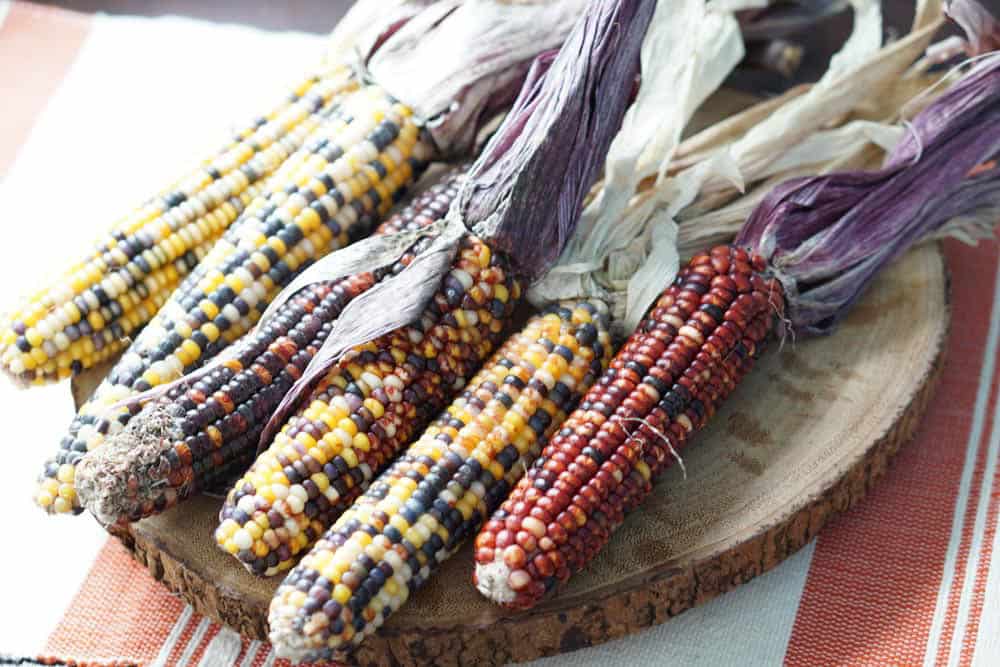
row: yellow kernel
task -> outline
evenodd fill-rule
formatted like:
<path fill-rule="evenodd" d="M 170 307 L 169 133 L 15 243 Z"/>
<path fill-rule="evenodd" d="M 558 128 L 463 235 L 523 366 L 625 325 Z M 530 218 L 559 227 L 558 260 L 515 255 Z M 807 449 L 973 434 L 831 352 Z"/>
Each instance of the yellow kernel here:
<path fill-rule="evenodd" d="M 474 507 L 471 503 L 470 504 L 464 496 L 456 505 L 455 507 L 462 515 L 465 520 L 468 520 L 471 516 L 473 512 Z"/>
<path fill-rule="evenodd" d="M 220 332 L 218 328 L 213 322 L 208 322 L 201 326 L 201 330 L 202 332 L 210 342 L 214 342 L 220 337 Z"/>
<path fill-rule="evenodd" d="M 262 536 L 264 531 L 262 527 L 255 521 L 249 521 L 244 527 L 247 533 L 255 540 L 259 540 Z"/>
<path fill-rule="evenodd" d="M 303 431 L 301 431 L 297 434 L 295 439 L 305 447 L 307 451 L 311 448 L 315 447 L 317 443 L 315 439 L 310 435 Z"/>
<path fill-rule="evenodd" d="M 320 473 L 315 474 L 311 475 L 310 479 L 315 483 L 320 493 L 324 493 L 328 489 L 330 485 L 328 477 L 324 474 Z"/>
<path fill-rule="evenodd" d="M 217 305 L 209 300 L 205 299 L 199 303 L 199 307 L 205 314 L 209 319 L 213 319 L 219 314 L 219 310 Z"/>
<path fill-rule="evenodd" d="M 227 276 L 225 281 L 231 289 L 238 294 L 246 287 L 243 281 L 237 275 L 231 274 Z"/>
<path fill-rule="evenodd" d="M 352 447 L 363 452 L 367 452 L 370 451 L 371 445 L 368 436 L 364 433 L 358 433 L 353 437 Z"/>
<path fill-rule="evenodd" d="M 277 237 L 272 237 L 268 239 L 268 245 L 276 251 L 279 255 L 284 255 L 287 251 L 287 246 L 282 240 Z"/>
<path fill-rule="evenodd" d="M 70 512 L 72 509 L 72 503 L 66 499 L 62 497 L 56 497 L 53 502 L 52 506 L 54 511 L 61 514 Z"/>
<path fill-rule="evenodd" d="M 346 604 L 349 600 L 351 595 L 350 589 L 346 586 L 342 584 L 338 584 L 333 588 L 332 596 L 336 601 L 342 605 Z"/>
<path fill-rule="evenodd" d="M 315 443 L 314 439 L 315 446 L 311 447 L 307 452 L 314 460 L 321 465 L 325 464 L 327 462 L 328 458 L 322 447 L 319 446 L 319 443 Z"/>
<path fill-rule="evenodd" d="M 423 540 L 422 536 L 416 529 L 411 527 L 411 528 L 404 532 L 404 538 L 414 545 L 415 547 L 419 548 L 423 545 Z"/>
<path fill-rule="evenodd" d="M 344 460 L 348 467 L 353 468 L 358 467 L 358 459 L 356 454 L 351 448 L 347 448 L 342 451 L 340 455 Z"/>
<path fill-rule="evenodd" d="M 299 214 L 296 221 L 298 225 L 302 230 L 304 234 L 308 234 L 318 227 L 322 223 L 318 214 L 313 208 L 304 208 Z"/>
<path fill-rule="evenodd" d="M 343 430 L 349 434 L 347 435 L 354 436 L 357 432 L 357 426 L 354 421 L 348 418 L 343 418 L 338 422 L 337 427 Z"/>
<path fill-rule="evenodd" d="M 384 413 L 384 408 L 380 402 L 372 398 L 369 398 L 364 400 L 363 404 L 372 414 L 375 419 L 378 419 L 382 417 Z"/>

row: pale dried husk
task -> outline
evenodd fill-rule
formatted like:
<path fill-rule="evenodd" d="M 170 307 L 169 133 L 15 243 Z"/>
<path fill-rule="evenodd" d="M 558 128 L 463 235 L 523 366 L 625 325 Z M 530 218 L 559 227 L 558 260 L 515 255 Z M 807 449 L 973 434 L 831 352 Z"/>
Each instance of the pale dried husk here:
<path fill-rule="evenodd" d="M 876 147 L 878 153 L 895 145 L 906 129 L 899 125 L 901 107 L 911 116 L 935 97 L 933 93 L 919 95 L 939 78 L 926 72 L 930 62 L 920 59 L 942 21 L 940 2 L 920 2 L 913 32 L 896 42 L 881 48 L 881 16 L 876 1 L 855 0 L 855 30 L 817 84 L 800 86 L 706 128 L 672 148 L 666 170 L 652 177 L 642 173 L 625 210 L 605 218 L 608 222 L 590 238 L 579 238 L 547 279 L 528 292 L 536 304 L 559 298 L 602 296 L 609 302 L 620 332 L 632 331 L 660 291 L 671 281 L 682 258 L 713 243 L 729 242 L 770 187 L 791 176 L 820 173 Z M 595 196 L 588 211 L 594 215 L 611 200 Z"/>

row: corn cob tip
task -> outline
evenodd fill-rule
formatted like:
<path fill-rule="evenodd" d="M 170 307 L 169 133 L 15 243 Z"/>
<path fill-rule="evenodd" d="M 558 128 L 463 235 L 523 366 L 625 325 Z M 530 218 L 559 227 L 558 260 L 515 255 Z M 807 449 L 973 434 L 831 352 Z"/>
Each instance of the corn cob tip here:
<path fill-rule="evenodd" d="M 294 664 L 323 660 L 328 653 L 323 651 L 321 647 L 316 645 L 315 635 L 307 635 L 296 629 L 296 618 L 298 614 L 298 608 L 290 605 L 282 604 L 276 597 L 272 602 L 269 613 L 269 639 L 277 657 L 288 660 Z"/>
<path fill-rule="evenodd" d="M 513 571 L 501 560 L 487 563 L 477 563 L 474 570 L 473 581 L 478 591 L 486 598 L 500 605 L 507 605 L 514 601 L 516 594 L 509 581 Z"/>
<path fill-rule="evenodd" d="M 76 467 L 75 485 L 81 505 L 93 514 L 102 525 L 135 520 L 147 514 L 144 510 L 167 497 L 157 488 L 167 483 L 157 471 L 171 469 L 163 464 L 174 451 L 172 443 L 184 437 L 177 425 L 179 415 L 173 406 L 153 404 L 145 409 L 131 421 L 125 429 L 107 439 L 103 446 L 85 455 Z"/>

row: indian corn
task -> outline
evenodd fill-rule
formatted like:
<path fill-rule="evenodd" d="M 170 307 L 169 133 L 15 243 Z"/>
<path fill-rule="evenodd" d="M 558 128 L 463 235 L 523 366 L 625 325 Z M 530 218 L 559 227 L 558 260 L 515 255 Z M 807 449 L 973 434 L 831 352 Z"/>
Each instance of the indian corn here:
<path fill-rule="evenodd" d="M 583 568 L 606 543 L 627 512 L 651 492 L 652 480 L 675 459 L 692 434 L 703 426 L 752 365 L 783 306 L 782 290 L 776 280 L 762 278 L 763 260 L 738 248 L 723 245 L 692 259 L 612 361 L 611 366 L 585 397 L 476 539 L 474 582 L 489 599 L 511 608 L 530 608 L 558 583 Z"/>
<path fill-rule="evenodd" d="M 422 240 L 394 265 L 377 271 L 312 284 L 298 292 L 292 300 L 279 307 L 273 318 L 239 341 L 232 349 L 228 360 L 191 384 L 173 388 L 159 404 L 176 406 L 184 412 L 177 425 L 178 430 L 186 435 L 184 443 L 195 457 L 218 445 L 244 450 L 243 464 L 248 465 L 262 429 L 282 398 L 329 335 L 333 323 L 350 300 L 386 277 L 398 273 L 427 241 Z M 390 234 L 425 227 L 445 214 L 461 182 L 462 172 L 455 169 L 378 227 L 375 235 Z M 128 406 L 128 414 L 138 414 L 142 407 L 136 401 Z M 156 497 L 162 503 L 173 502 L 171 493 Z M 209 485 L 219 475 L 210 474 L 201 481 Z M 234 465 L 218 469 L 223 474 Z M 163 509 L 154 507 L 141 513 Z"/>
<path fill-rule="evenodd" d="M 339 105 L 310 136 L 305 146 L 288 159 L 268 183 L 265 194 L 252 203 L 239 222 L 231 228 L 129 348 L 72 423 L 56 457 L 45 465 L 35 497 L 37 504 L 53 512 L 80 511 L 74 492 L 75 464 L 85 453 L 99 447 L 108 434 L 119 431 L 132 415 L 127 409 L 111 407 L 133 395 L 173 380 L 198 367 L 249 330 L 277 292 L 312 261 L 367 234 L 421 172 L 432 150 L 413 120 L 409 108 L 396 102 L 377 86 L 367 86 L 342 97 Z"/>
<path fill-rule="evenodd" d="M 447 278 L 417 323 L 395 330 L 351 351 L 324 377 L 298 414 L 291 419 L 258 461 L 239 485 L 223 512 L 230 520 L 218 539 L 257 571 L 289 566 L 287 545 L 279 544 L 285 534 L 300 541 L 298 523 L 262 509 L 265 503 L 290 499 L 293 484 L 314 493 L 311 499 L 294 495 L 290 508 L 303 512 L 323 483 L 323 497 L 331 503 L 365 485 L 446 403 L 494 349 L 520 295 L 520 287 L 508 270 L 503 254 L 495 254 L 478 238 L 465 236 Z M 134 520 L 164 509 L 204 488 L 207 481 L 238 474 L 254 456 L 258 441 L 250 435 L 231 440 L 225 424 L 238 416 L 237 402 L 218 392 L 212 396 L 218 404 L 205 416 L 230 416 L 219 425 L 183 421 L 188 405 L 151 406 L 118 437 L 84 458 L 78 479 L 85 506 L 103 521 Z M 250 518 L 264 531 L 274 531 L 252 551 L 230 538 Z M 275 348 L 274 369 L 296 362 L 298 374 L 305 365 L 293 346 Z M 309 504 L 309 512 L 319 511 L 319 501 Z M 311 479 L 322 472 L 328 484 Z"/>
<path fill-rule="evenodd" d="M 224 230 L 237 219 L 260 185 L 305 139 L 340 95 L 358 86 L 348 67 L 327 63 L 295 85 L 283 103 L 239 129 L 231 141 L 198 168 L 115 224 L 78 263 L 34 294 L 0 321 L 0 368 L 20 384 L 38 384 L 64 378 L 113 356 L 126 346 L 127 340 L 149 321 L 184 276 L 190 272 Z"/>
<path fill-rule="evenodd" d="M 316 661 L 350 650 L 375 630 L 466 540 L 500 503 L 582 395 L 607 367 L 612 351 L 603 307 L 586 302 L 552 306 L 510 338 L 444 413 L 342 515 L 280 585 L 270 608 L 271 639 L 281 656 Z M 504 553 L 521 555 L 537 545 L 532 532 L 521 530 Z M 253 534 L 239 535 L 246 542 Z"/>

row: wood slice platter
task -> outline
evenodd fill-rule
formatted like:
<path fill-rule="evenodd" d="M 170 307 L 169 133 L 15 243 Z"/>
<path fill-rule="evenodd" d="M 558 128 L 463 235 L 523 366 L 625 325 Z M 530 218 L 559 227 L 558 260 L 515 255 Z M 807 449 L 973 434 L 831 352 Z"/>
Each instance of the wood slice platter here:
<path fill-rule="evenodd" d="M 497 665 L 565 652 L 623 636 L 664 621 L 772 569 L 816 536 L 830 518 L 857 503 L 886 469 L 891 457 L 913 434 L 932 393 L 942 367 L 949 316 L 947 273 L 939 247 L 925 246 L 912 252 L 885 272 L 836 333 L 829 338 L 775 344 L 709 426 L 684 453 L 686 479 L 677 465 L 662 479 L 646 505 L 632 515 L 595 562 L 556 595 L 531 612 L 511 613 L 490 605 L 473 589 L 471 544 L 453 558 L 356 654 L 359 664 Z M 213 535 L 221 499 L 201 496 L 160 516 L 139 522 L 116 535 L 155 576 L 199 611 L 253 638 L 265 639 L 267 605 L 280 578 L 256 579 L 215 546 Z M 88 388 L 78 382 L 80 395 L 89 395 Z"/>

